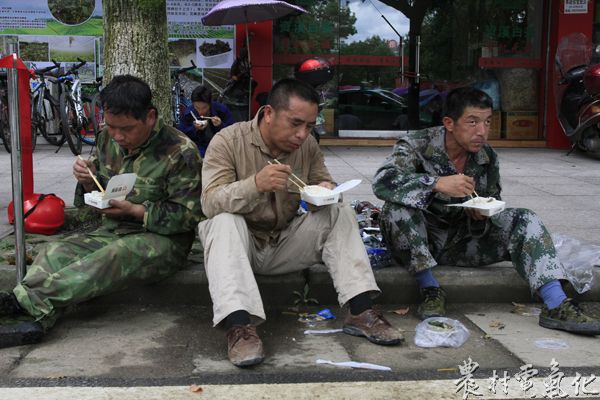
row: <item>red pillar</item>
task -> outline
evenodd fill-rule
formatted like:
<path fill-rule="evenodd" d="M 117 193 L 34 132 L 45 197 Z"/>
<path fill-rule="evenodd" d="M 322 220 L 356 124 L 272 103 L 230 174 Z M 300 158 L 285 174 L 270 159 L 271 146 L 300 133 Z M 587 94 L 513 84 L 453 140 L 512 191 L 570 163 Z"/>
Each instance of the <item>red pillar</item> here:
<path fill-rule="evenodd" d="M 561 149 L 565 149 L 570 147 L 571 143 L 565 135 L 558 121 L 555 104 L 554 89 L 552 83 L 556 74 L 558 73 L 554 62 L 557 45 L 563 37 L 572 33 L 580 32 L 589 37 L 591 43 L 594 8 L 594 2 L 588 0 L 588 12 L 576 14 L 564 14 L 564 0 L 559 0 L 559 4 L 555 4 L 550 11 L 552 22 L 552 29 L 550 37 L 550 58 L 551 62 L 548 70 L 550 86 L 548 89 L 548 108 L 546 138 L 547 147 Z"/>
<path fill-rule="evenodd" d="M 255 99 L 256 94 L 263 92 L 268 92 L 272 86 L 273 50 L 272 21 L 265 21 L 256 23 L 248 23 L 248 30 L 250 34 L 250 53 L 252 69 L 252 77 L 258 84 L 255 90 L 252 105 L 252 114 L 254 115 L 259 107 Z M 243 23 L 236 26 L 236 47 L 239 56 L 239 51 L 245 44 L 246 27 Z"/>
<path fill-rule="evenodd" d="M 16 58 L 16 66 L 18 77 L 19 105 L 20 112 L 19 117 L 21 155 L 22 183 L 22 190 L 24 199 L 28 196 L 32 195 L 34 186 L 33 179 L 32 145 L 31 124 L 30 86 L 29 84 L 30 72 L 20 58 Z M 15 62 L 12 54 L 0 59 L 0 68 L 15 68 Z M 12 150 L 16 150 L 14 146 Z"/>

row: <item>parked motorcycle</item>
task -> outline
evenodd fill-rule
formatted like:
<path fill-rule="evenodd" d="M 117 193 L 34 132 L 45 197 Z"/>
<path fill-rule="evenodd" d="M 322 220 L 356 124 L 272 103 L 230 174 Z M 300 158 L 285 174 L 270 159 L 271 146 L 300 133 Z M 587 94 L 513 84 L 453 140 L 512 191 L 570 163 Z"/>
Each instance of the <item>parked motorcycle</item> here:
<path fill-rule="evenodd" d="M 555 97 L 558 117 L 561 127 L 573 145 L 569 153 L 575 149 L 579 149 L 593 157 L 600 158 L 600 63 L 592 62 L 592 42 L 583 33 L 573 33 L 563 38 L 558 45 L 555 60 L 558 71 L 555 81 Z"/>

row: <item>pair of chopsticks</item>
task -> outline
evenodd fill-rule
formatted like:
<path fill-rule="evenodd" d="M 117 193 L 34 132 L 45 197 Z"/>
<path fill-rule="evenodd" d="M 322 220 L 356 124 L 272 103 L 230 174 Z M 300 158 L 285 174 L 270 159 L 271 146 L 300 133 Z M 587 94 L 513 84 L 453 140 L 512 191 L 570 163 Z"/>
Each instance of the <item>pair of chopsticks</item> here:
<path fill-rule="evenodd" d="M 470 198 L 473 199 L 475 197 L 480 197 L 474 189 L 473 192 L 476 195 L 474 196 L 472 195 L 474 194 L 469 194 Z M 460 175 L 465 175 L 462 173 L 460 173 Z"/>
<path fill-rule="evenodd" d="M 307 184 L 303 182 L 300 178 L 293 173 L 292 172 L 288 179 L 294 184 L 302 191 Z M 271 165 L 277 164 L 282 165 L 277 159 L 273 159 L 274 163 L 268 160 L 268 164 Z"/>
<path fill-rule="evenodd" d="M 192 110 L 190 113 L 194 119 L 195 122 L 199 122 L 201 120 L 212 120 L 212 117 L 200 116 L 198 119 Z"/>
<path fill-rule="evenodd" d="M 78 155 L 78 158 L 83 161 L 86 162 L 86 168 L 89 174 L 92 178 L 95 183 L 101 192 L 102 193 L 103 193 L 104 195 L 105 191 L 99 182 L 96 177 L 87 166 L 87 162 L 80 156 L 82 155 Z"/>

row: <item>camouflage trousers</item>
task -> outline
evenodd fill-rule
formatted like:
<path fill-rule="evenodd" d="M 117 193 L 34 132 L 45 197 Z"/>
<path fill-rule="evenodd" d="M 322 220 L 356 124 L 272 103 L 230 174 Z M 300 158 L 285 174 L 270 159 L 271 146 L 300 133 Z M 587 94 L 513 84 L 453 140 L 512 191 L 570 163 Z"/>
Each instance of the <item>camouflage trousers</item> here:
<path fill-rule="evenodd" d="M 171 275 L 184 265 L 193 240 L 193 234 L 177 235 L 169 237 L 148 232 L 117 234 L 110 230 L 101 228 L 86 234 L 77 234 L 55 242 L 48 243 L 39 253 L 30 267 L 21 283 L 17 285 L 13 291 L 22 307 L 40 322 L 53 321 L 64 308 L 107 293 L 126 288 L 135 284 L 153 282 Z"/>
<path fill-rule="evenodd" d="M 521 277 L 527 281 L 532 293 L 547 282 L 557 279 L 567 279 L 562 263 L 559 260 L 551 236 L 538 216 L 528 209 L 510 208 L 483 221 L 476 221 L 465 217 L 457 223 L 449 224 L 437 216 L 426 211 L 386 203 L 380 217 L 380 226 L 386 243 L 396 262 L 405 266 L 414 273 L 433 267 L 439 264 L 472 267 L 482 266 L 502 261 L 511 261 Z"/>

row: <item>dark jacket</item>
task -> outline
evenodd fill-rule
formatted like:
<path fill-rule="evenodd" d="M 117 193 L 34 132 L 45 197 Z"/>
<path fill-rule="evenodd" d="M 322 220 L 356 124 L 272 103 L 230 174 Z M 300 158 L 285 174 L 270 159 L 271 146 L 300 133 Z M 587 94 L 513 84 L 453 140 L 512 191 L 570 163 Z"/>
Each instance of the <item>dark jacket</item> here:
<path fill-rule="evenodd" d="M 209 116 L 217 116 L 221 119 L 222 123 L 219 127 L 215 127 L 210 120 L 208 126 L 202 131 L 197 131 L 193 124 L 195 120 L 191 114 L 192 110 L 197 117 L 200 117 L 192 105 L 188 106 L 185 110 L 183 115 L 177 128 L 188 136 L 197 145 L 201 155 L 203 157 L 210 141 L 214 135 L 224 128 L 234 123 L 235 121 L 231 112 L 224 104 L 212 101 Z"/>

